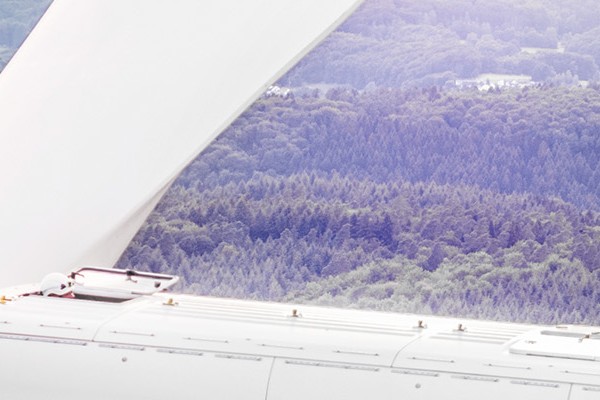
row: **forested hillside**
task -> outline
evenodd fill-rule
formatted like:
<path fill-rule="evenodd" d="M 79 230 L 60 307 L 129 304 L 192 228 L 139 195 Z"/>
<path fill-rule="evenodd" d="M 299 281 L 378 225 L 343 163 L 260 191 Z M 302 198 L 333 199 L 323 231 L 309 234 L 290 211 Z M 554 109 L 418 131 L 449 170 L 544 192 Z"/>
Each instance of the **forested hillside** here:
<path fill-rule="evenodd" d="M 432 89 L 388 90 L 361 93 L 347 89 L 332 89 L 324 96 L 262 98 L 190 166 L 158 208 L 121 261 L 120 267 L 140 267 L 182 275 L 186 289 L 194 293 L 278 300 L 299 300 L 338 305 L 534 321 L 596 321 L 600 313 L 600 223 L 600 171 L 600 93 L 597 88 L 540 87 L 489 93 Z"/>
<path fill-rule="evenodd" d="M 554 196 L 582 207 L 596 210 L 600 209 L 600 137 L 600 93 L 597 87 L 587 89 L 543 86 L 483 94 L 477 91 L 442 91 L 436 88 L 405 90 L 381 90 L 361 94 L 350 89 L 331 89 L 324 98 L 317 96 L 285 99 L 273 98 L 261 100 L 206 152 L 182 178 L 183 184 L 222 185 L 232 180 L 251 177 L 257 170 L 285 176 L 304 171 L 337 172 L 344 176 L 381 182 L 409 182 L 432 181 L 442 184 L 460 184 L 473 185 L 503 193 L 529 193 L 540 196 Z"/>
<path fill-rule="evenodd" d="M 599 80 L 600 40 L 598 24 L 600 20 L 600 8 L 596 0 L 502 0 L 484 1 L 462 0 L 368 0 L 365 5 L 281 82 L 286 85 L 297 86 L 304 84 L 324 82 L 351 85 L 359 90 L 367 85 L 402 87 L 440 85 L 458 79 L 474 78 L 483 73 L 512 74 L 525 74 L 537 82 L 553 78 L 564 81 L 574 76 L 582 80 Z"/>

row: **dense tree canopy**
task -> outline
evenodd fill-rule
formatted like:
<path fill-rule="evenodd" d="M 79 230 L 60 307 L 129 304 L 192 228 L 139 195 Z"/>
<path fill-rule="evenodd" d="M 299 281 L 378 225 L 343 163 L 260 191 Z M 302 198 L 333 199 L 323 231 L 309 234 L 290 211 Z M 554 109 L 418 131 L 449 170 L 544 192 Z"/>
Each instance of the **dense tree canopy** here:
<path fill-rule="evenodd" d="M 501 92 L 448 91 L 438 89 L 388 90 L 361 93 L 350 89 L 332 89 L 324 96 L 261 99 L 185 171 L 120 262 L 121 267 L 141 267 L 181 274 L 188 292 L 278 300 L 289 299 L 407 311 L 548 322 L 591 322 L 600 315 L 600 215 L 595 212 L 600 205 L 599 130 L 600 93 L 592 88 L 543 87 Z M 572 267 L 573 272 L 566 281 L 565 272 Z M 560 294 L 566 287 L 571 295 Z"/>
<path fill-rule="evenodd" d="M 599 70 L 598 25 L 600 9 L 594 0 L 572 1 L 531 0 L 527 1 L 463 1 L 427 0 L 423 1 L 389 0 L 368 0 L 341 28 L 301 62 L 299 66 L 282 80 L 282 84 L 294 86 L 324 82 L 351 85 L 360 90 L 370 83 L 386 87 L 405 87 L 439 85 L 456 79 L 473 78 L 482 73 L 525 74 L 540 82 L 567 72 L 583 80 L 600 80 Z"/>
<path fill-rule="evenodd" d="M 180 182 L 186 186 L 197 184 L 215 186 L 250 177 L 259 170 L 285 176 L 308 170 L 333 172 L 378 182 L 411 181 L 432 181 L 442 184 L 469 184 L 505 193 L 529 193 L 540 196 L 555 196 L 579 206 L 596 210 L 600 210 L 600 143 L 597 135 L 600 130 L 600 91 L 593 89 L 542 86 L 491 93 L 472 91 L 443 91 L 436 88 L 407 90 L 379 90 L 361 94 L 351 89 L 332 89 L 324 97 L 272 98 L 260 100 L 252 110 L 239 119 L 183 176 Z"/>

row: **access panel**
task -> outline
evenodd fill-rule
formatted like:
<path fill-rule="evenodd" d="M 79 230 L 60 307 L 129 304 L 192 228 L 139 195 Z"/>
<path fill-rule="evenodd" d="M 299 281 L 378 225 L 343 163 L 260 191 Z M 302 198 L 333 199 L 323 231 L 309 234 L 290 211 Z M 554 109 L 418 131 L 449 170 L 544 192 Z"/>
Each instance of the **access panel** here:
<path fill-rule="evenodd" d="M 569 400 L 600 400 L 600 386 L 573 385 L 573 386 Z M 599 379 L 600 382 L 600 376 Z"/>
<path fill-rule="evenodd" d="M 271 377 L 268 392 L 268 400 L 362 400 L 370 398 L 381 400 L 421 400 L 442 398 L 468 400 L 505 400 L 509 399 L 546 400 L 568 400 L 570 385 L 551 382 L 514 379 L 480 375 L 465 375 L 440 371 L 424 370 L 395 369 L 314 361 L 290 360 L 276 360 Z"/>
<path fill-rule="evenodd" d="M 37 337 L 19 338 L 15 335 L 11 339 L 6 335 L 0 339 L 0 353 L 5 360 L 13 360 L 6 364 L 0 377 L 0 399 L 25 400 L 44 398 L 71 400 L 104 400 L 108 399 L 151 400 L 177 399 L 264 400 L 272 359 L 257 356 L 207 352 L 170 348 L 157 348 L 111 343 L 96 343 L 87 341 Z"/>

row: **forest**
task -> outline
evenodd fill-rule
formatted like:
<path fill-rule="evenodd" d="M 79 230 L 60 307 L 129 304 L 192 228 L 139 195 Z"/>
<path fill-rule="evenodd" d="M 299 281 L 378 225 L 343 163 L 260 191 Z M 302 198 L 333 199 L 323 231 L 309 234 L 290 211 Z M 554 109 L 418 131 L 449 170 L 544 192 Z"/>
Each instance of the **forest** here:
<path fill-rule="evenodd" d="M 276 84 L 291 91 L 285 96 L 272 92 L 261 97 L 182 173 L 120 259 L 117 266 L 177 274 L 182 278 L 178 289 L 187 293 L 536 323 L 600 323 L 600 8 L 595 0 L 367 0 L 355 13 Z M 8 61 L 51 0 L 7 0 L 0 3 L 0 69 Z M 516 86 L 500 85 L 493 75 L 523 77 Z"/>
<path fill-rule="evenodd" d="M 439 0 L 410 1 L 406 0 L 369 0 L 345 24 L 327 39 L 282 80 L 282 85 L 299 86 L 324 82 L 349 85 L 360 90 L 368 86 L 405 87 L 440 85 L 458 79 L 474 78 L 483 73 L 513 74 L 530 76 L 537 82 L 553 79 L 565 81 L 569 75 L 582 80 L 599 80 L 600 50 L 600 36 L 599 32 L 600 8 L 595 0 L 499 0 L 485 1 L 459 0 L 455 1 Z"/>
<path fill-rule="evenodd" d="M 185 290 L 198 294 L 309 302 L 321 304 L 538 322 L 597 322 L 600 311 L 600 140 L 600 88 L 540 87 L 489 93 L 432 89 L 395 89 L 361 93 L 352 89 L 332 89 L 324 95 L 261 98 L 183 173 L 118 264 L 123 268 L 144 266 L 152 270 L 178 274 L 183 278 Z"/>

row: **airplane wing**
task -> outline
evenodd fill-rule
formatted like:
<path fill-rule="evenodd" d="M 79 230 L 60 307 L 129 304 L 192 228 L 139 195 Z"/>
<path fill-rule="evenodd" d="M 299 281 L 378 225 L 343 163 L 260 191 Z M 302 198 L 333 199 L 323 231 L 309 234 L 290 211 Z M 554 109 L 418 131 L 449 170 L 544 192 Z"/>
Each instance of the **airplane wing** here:
<path fill-rule="evenodd" d="M 180 171 L 272 83 L 358 6 L 358 0 L 210 0 L 55 0 L 0 77 L 0 287 L 40 280 L 47 272 L 68 270 L 83 265 L 112 266 L 164 192 Z"/>

